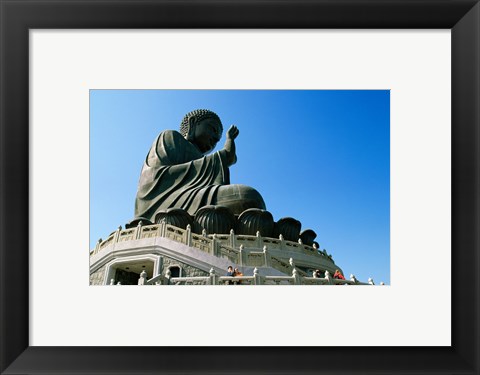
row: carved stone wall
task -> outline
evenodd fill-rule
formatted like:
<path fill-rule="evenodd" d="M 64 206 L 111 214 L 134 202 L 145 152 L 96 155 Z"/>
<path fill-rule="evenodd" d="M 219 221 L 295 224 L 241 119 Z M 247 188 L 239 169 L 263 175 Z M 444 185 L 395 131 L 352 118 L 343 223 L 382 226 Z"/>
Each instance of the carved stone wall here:
<path fill-rule="evenodd" d="M 209 273 L 189 265 L 170 258 L 164 256 L 162 260 L 161 274 L 165 274 L 168 268 L 172 266 L 177 266 L 181 268 L 181 277 L 202 277 L 209 276 Z"/>
<path fill-rule="evenodd" d="M 105 266 L 103 266 L 94 272 L 90 274 L 90 285 L 102 285 L 104 281 L 105 273 Z"/>

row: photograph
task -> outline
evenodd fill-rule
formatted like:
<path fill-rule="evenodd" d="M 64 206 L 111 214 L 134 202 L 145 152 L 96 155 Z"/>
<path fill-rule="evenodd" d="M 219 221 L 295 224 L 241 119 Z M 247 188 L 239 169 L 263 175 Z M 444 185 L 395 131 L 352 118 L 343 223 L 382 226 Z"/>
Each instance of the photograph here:
<path fill-rule="evenodd" d="M 90 285 L 362 285 L 389 284 L 390 248 L 390 90 L 119 90 L 90 90 Z"/>

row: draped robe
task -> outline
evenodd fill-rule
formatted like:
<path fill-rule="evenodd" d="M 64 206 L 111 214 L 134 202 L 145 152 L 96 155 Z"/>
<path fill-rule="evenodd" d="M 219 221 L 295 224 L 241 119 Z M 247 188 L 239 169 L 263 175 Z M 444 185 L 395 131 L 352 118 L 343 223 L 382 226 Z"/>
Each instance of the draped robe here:
<path fill-rule="evenodd" d="M 205 205 L 214 204 L 218 188 L 222 185 L 229 184 L 229 170 L 225 151 L 223 150 L 204 156 L 193 144 L 188 141 L 177 131 L 168 130 L 159 134 L 148 153 L 141 172 L 135 204 L 135 217 L 142 217 L 154 222 L 155 214 L 159 211 L 174 207 L 185 209 L 190 215 L 194 215 L 197 210 Z"/>

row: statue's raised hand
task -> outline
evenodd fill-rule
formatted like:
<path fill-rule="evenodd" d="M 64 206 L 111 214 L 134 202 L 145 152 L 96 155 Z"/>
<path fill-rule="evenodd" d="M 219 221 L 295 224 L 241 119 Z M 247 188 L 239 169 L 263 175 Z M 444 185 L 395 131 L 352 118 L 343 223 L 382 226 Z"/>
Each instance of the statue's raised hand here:
<path fill-rule="evenodd" d="M 236 148 L 234 140 L 238 136 L 239 132 L 238 128 L 234 125 L 233 126 L 232 124 L 226 133 L 226 139 L 224 147 L 225 152 L 226 152 L 228 163 L 230 165 L 234 164 L 236 161 Z"/>
<path fill-rule="evenodd" d="M 233 125 L 231 125 L 226 134 L 227 139 L 235 140 L 239 134 L 239 130 L 238 130 L 237 126 Z"/>

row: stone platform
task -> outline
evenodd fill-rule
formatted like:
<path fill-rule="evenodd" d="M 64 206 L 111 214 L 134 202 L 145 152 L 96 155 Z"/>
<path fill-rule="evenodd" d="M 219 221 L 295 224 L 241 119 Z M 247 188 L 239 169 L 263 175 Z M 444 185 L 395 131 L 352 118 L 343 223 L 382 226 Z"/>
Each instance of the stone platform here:
<path fill-rule="evenodd" d="M 293 273 L 300 277 L 309 277 L 315 269 L 319 269 L 323 275 L 332 274 L 341 267 L 336 265 L 331 255 L 312 246 L 303 244 L 301 240 L 297 242 L 285 240 L 281 234 L 279 238 L 263 237 L 257 231 L 257 235 L 236 235 L 232 229 L 229 234 L 219 235 L 196 234 L 192 232 L 190 225 L 183 229 L 163 222 L 159 224 L 147 225 L 138 222 L 136 227 L 124 229 L 120 228 L 104 240 L 100 240 L 90 254 L 90 284 L 95 285 L 110 285 L 113 279 L 113 284 L 137 284 L 141 274 L 146 281 L 170 274 L 170 278 L 210 277 L 212 273 L 218 277 L 224 275 L 228 266 L 238 267 L 246 277 L 253 277 L 255 273 L 264 277 L 292 277 Z"/>

